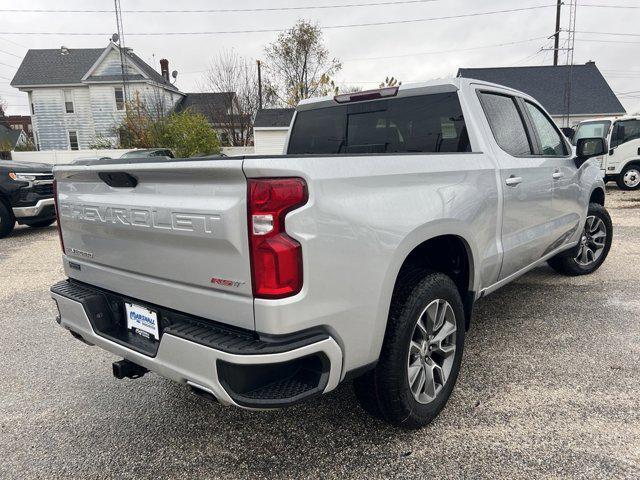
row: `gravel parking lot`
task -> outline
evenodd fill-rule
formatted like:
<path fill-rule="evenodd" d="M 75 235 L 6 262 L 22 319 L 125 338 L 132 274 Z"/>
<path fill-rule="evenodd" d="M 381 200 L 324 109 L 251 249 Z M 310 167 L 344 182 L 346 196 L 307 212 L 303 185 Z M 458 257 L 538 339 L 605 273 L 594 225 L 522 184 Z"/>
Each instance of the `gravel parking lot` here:
<path fill-rule="evenodd" d="M 18 227 L 13 236 L 0 242 L 0 478 L 116 477 L 121 478 L 303 478 L 403 478 L 418 477 L 529 478 L 534 477 L 639 478 L 640 470 L 640 192 L 624 193 L 610 186 L 606 203 L 614 219 L 614 242 L 608 260 L 595 275 L 577 278 L 560 277 L 544 266 L 479 302 L 467 342 L 462 372 L 450 402 L 435 422 L 418 432 L 399 431 L 367 416 L 357 405 L 349 383 L 327 396 L 290 409 L 270 412 L 251 412 L 222 407 L 193 396 L 185 387 L 151 374 L 137 380 L 118 381 L 111 376 L 112 355 L 77 341 L 55 323 L 55 308 L 48 291 L 50 285 L 63 278 L 56 227 L 39 230 Z"/>

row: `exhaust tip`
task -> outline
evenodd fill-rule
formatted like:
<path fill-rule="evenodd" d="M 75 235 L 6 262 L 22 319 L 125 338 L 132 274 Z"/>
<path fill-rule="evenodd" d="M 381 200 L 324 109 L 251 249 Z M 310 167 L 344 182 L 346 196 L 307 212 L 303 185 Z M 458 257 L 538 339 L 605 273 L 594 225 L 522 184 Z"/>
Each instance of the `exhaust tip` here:
<path fill-rule="evenodd" d="M 132 379 L 139 378 L 145 375 L 149 370 L 126 359 L 121 360 L 113 363 L 112 368 L 114 377 L 118 379 L 130 378 Z"/>

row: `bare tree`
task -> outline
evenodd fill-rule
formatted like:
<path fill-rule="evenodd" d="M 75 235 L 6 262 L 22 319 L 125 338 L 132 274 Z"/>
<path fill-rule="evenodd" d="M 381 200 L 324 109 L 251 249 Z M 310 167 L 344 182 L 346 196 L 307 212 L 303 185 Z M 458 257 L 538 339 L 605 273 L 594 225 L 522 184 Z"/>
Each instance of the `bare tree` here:
<path fill-rule="evenodd" d="M 403 83 L 394 77 L 390 77 L 386 76 L 384 81 L 379 84 L 379 88 L 390 87 L 403 85 L 401 84 Z"/>
<path fill-rule="evenodd" d="M 0 125 L 5 125 L 6 123 L 6 110 L 8 106 L 7 102 L 1 97 L 0 98 Z"/>
<path fill-rule="evenodd" d="M 215 120 L 215 124 L 223 133 L 227 143 L 233 146 L 246 146 L 252 144 L 253 126 L 253 120 L 259 107 L 257 72 L 255 64 L 240 56 L 233 50 L 223 50 L 212 62 L 203 79 L 201 90 L 210 92 L 227 93 L 223 98 L 223 103 L 215 102 L 206 102 L 202 105 L 203 113 L 208 117 Z"/>
<path fill-rule="evenodd" d="M 295 106 L 300 100 L 335 90 L 335 85 L 331 86 L 331 77 L 341 69 L 340 61 L 330 56 L 328 49 L 324 46 L 322 30 L 317 26 L 306 20 L 299 20 L 292 28 L 278 35 L 277 39 L 265 48 L 267 59 L 265 66 L 267 71 L 266 87 L 267 101 L 271 103 Z"/>

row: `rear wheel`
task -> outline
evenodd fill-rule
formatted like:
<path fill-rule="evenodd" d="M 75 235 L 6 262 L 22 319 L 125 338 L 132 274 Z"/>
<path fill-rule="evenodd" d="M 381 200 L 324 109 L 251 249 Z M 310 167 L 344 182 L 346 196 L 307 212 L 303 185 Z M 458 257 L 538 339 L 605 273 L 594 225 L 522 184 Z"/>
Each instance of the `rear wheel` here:
<path fill-rule="evenodd" d="M 568 252 L 550 259 L 547 264 L 560 273 L 572 276 L 588 274 L 597 270 L 605 260 L 609 252 L 611 246 L 613 231 L 611 219 L 606 209 L 598 204 L 590 203 L 587 217 L 580 241 L 577 247 Z"/>
<path fill-rule="evenodd" d="M 455 385 L 460 368 L 463 350 L 465 327 L 464 313 L 460 295 L 453 281 L 445 274 L 416 270 L 403 279 L 405 286 L 394 294 L 386 334 L 379 361 L 375 368 L 353 382 L 357 398 L 365 410 L 380 418 L 405 428 L 418 428 L 427 424 L 434 419 L 445 405 Z"/>
<path fill-rule="evenodd" d="M 34 228 L 42 228 L 47 227 L 53 224 L 56 220 L 55 218 L 53 219 L 34 221 L 27 221 L 23 222 L 28 226 Z"/>
<path fill-rule="evenodd" d="M 621 173 L 617 178 L 616 182 L 621 190 L 635 190 L 640 188 L 640 165 L 632 164 L 624 168 Z"/>
<path fill-rule="evenodd" d="M 3 238 L 7 236 L 13 231 L 15 224 L 15 219 L 11 211 L 4 202 L 0 200 L 0 238 Z"/>

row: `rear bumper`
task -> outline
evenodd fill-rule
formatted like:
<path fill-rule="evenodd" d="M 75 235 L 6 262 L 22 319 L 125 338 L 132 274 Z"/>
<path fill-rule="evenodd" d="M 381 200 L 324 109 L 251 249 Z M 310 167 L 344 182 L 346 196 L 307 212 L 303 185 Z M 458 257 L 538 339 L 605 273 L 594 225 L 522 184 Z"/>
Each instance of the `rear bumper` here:
<path fill-rule="evenodd" d="M 252 340 L 246 337 L 226 335 L 217 328 L 208 334 L 197 329 L 199 324 L 171 326 L 165 329 L 154 355 L 143 353 L 98 331 L 95 327 L 95 303 L 101 293 L 87 285 L 79 285 L 69 282 L 62 282 L 52 287 L 51 293 L 58 306 L 60 324 L 87 343 L 100 347 L 162 376 L 191 386 L 212 395 L 222 404 L 254 409 L 285 407 L 334 389 L 339 383 L 342 367 L 342 352 L 336 341 L 328 335 L 294 336 L 273 341 L 256 338 Z M 267 378 L 268 382 L 256 389 L 256 384 Z"/>
<path fill-rule="evenodd" d="M 14 207 L 12 209 L 15 219 L 38 217 L 45 213 L 49 212 L 51 217 L 55 215 L 54 208 L 54 198 L 45 198 L 37 201 L 35 205 L 28 206 Z"/>

